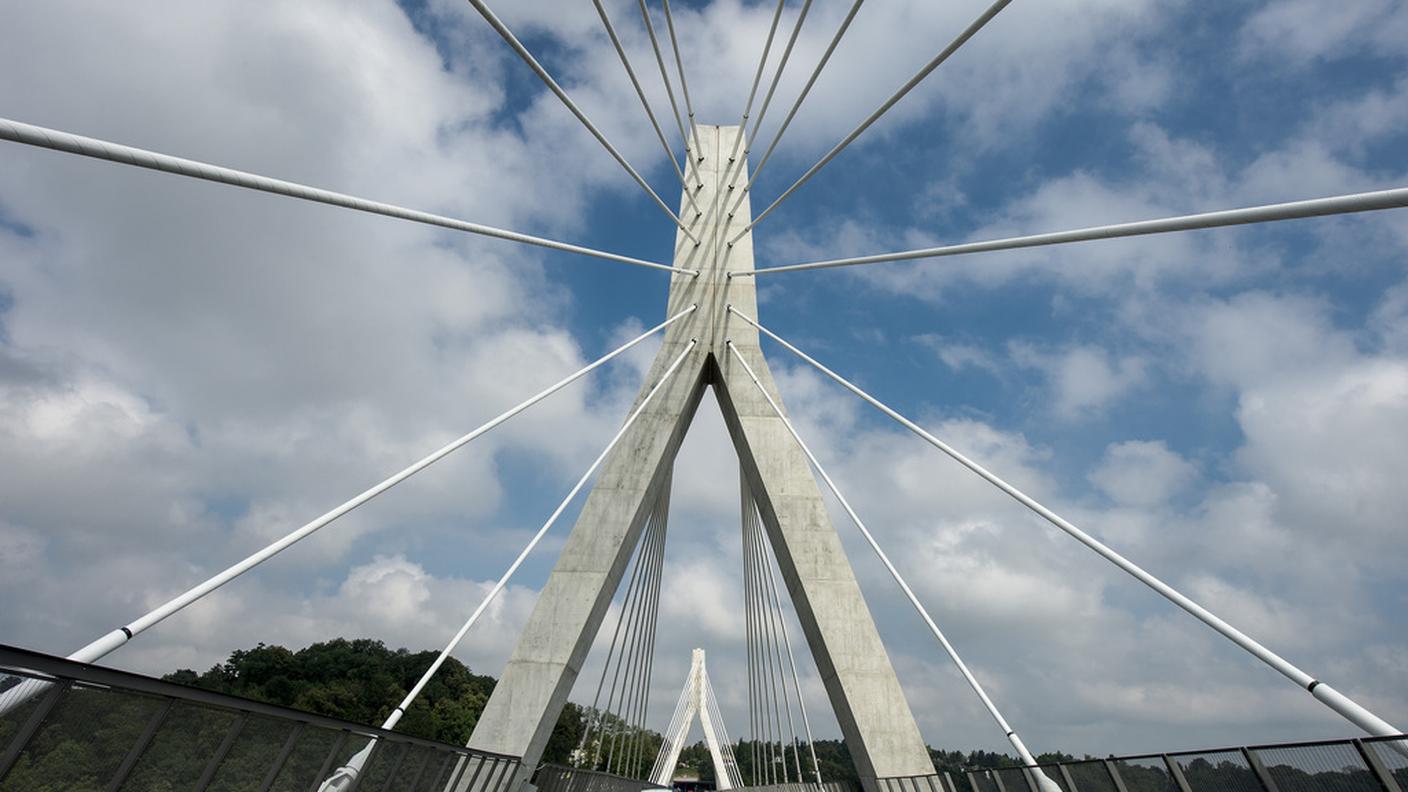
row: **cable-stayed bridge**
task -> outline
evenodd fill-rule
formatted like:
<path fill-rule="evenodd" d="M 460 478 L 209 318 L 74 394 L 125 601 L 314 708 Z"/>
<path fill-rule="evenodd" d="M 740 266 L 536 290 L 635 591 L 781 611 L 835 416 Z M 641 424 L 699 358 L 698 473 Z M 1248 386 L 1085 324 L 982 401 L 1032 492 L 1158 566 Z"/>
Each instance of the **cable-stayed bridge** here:
<path fill-rule="evenodd" d="M 85 747 L 52 739 L 60 732 L 115 717 L 124 737 L 122 750 L 85 763 L 98 769 L 83 784 L 103 789 L 487 790 L 619 791 L 667 786 L 694 719 L 702 722 L 719 788 L 800 789 L 828 785 L 816 757 L 793 646 L 805 640 L 866 792 L 1200 792 L 1234 788 L 1254 792 L 1349 789 L 1401 792 L 1408 779 L 1408 745 L 1399 729 L 1121 554 L 771 330 L 759 315 L 755 281 L 778 274 L 1408 207 L 1408 187 L 831 260 L 755 267 L 752 234 L 760 223 L 1004 10 L 1011 0 L 996 1 L 761 212 L 751 210 L 751 189 L 863 3 L 856 0 L 752 169 L 752 149 L 812 4 L 803 0 L 791 31 L 779 29 L 785 0 L 779 0 L 738 124 L 707 124 L 696 119 L 670 5 L 637 4 L 670 105 L 663 124 L 601 1 L 592 1 L 680 185 L 677 209 L 667 204 L 485 2 L 468 1 L 677 228 L 671 261 L 649 261 L 0 118 L 0 139 L 669 273 L 669 295 L 660 324 L 184 593 L 59 659 L 7 646 L 0 650 L 0 791 L 63 786 L 33 773 L 43 754 Z M 1040 764 L 789 418 L 763 352 L 764 340 L 813 368 L 1284 677 L 1349 723 L 1355 736 L 1337 742 Z M 93 665 L 150 628 L 637 346 L 657 338 L 660 349 L 623 424 L 416 683 L 377 729 L 189 689 Z M 698 651 L 670 724 L 647 724 L 674 459 L 706 390 L 717 399 L 738 457 L 748 678 L 726 683 L 747 688 L 749 723 L 732 726 L 748 739 L 732 743 Z M 1011 746 L 1021 766 L 963 774 L 937 773 L 824 501 L 823 492 L 833 497 Z M 466 748 L 410 738 L 393 730 L 535 548 L 585 490 L 586 500 Z M 609 649 L 571 768 L 540 765 L 545 746 L 597 636 L 609 630 Z M 790 636 L 782 613 L 790 602 L 803 634 Z M 651 728 L 663 730 L 665 742 L 653 753 L 646 738 Z M 679 160 L 665 128 L 672 125 L 684 152 Z M 763 79 L 775 49 L 780 52 L 765 91 Z M 614 625 L 606 617 L 625 586 Z"/>

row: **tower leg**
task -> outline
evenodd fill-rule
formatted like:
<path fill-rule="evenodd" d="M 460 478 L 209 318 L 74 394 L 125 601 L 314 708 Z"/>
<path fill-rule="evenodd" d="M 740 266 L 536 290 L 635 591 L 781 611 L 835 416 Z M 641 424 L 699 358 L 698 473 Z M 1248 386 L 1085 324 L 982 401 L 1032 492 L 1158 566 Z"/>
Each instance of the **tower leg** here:
<path fill-rule="evenodd" d="M 731 339 L 776 399 L 776 389 L 761 352 L 756 331 L 727 313 L 729 303 L 751 316 L 758 316 L 753 278 L 725 274 L 754 268 L 751 235 L 728 247 L 726 240 L 746 226 L 751 211 L 745 198 L 732 221 L 724 215 L 724 201 L 735 200 L 725 178 L 739 189 L 747 179 L 747 161 L 739 161 L 729 176 L 727 158 L 740 128 L 700 126 L 699 179 L 704 185 L 693 198 L 707 212 L 692 228 L 701 245 L 677 233 L 674 264 L 701 272 L 698 276 L 676 273 L 672 276 L 667 316 L 697 303 L 700 309 L 669 329 L 641 396 L 693 337 L 700 343 L 683 368 L 648 407 L 606 462 L 469 743 L 470 747 L 524 757 L 520 781 L 536 766 L 623 574 L 706 384 L 713 384 L 765 528 L 851 754 L 867 792 L 877 792 L 876 777 L 930 774 L 934 769 L 803 452 L 723 345 Z"/>

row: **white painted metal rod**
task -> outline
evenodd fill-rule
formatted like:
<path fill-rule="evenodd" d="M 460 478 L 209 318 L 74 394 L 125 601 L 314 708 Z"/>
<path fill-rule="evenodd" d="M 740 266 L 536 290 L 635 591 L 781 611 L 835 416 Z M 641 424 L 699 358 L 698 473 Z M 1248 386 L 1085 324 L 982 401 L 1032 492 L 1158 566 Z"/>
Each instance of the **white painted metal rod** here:
<path fill-rule="evenodd" d="M 796 663 L 785 621 L 781 614 L 781 602 L 776 579 L 771 565 L 767 565 L 767 580 L 772 601 L 777 604 L 782 635 L 791 671 L 794 688 L 796 692 L 812 761 L 816 783 L 821 784 L 821 777 L 818 763 L 814 748 L 814 740 L 806 708 Z M 801 782 L 801 771 L 799 766 L 798 775 Z"/>
<path fill-rule="evenodd" d="M 661 48 L 648 7 L 644 0 L 637 1 L 653 52 L 671 110 L 686 153 L 685 162 L 686 170 L 693 165 L 696 182 L 696 190 L 703 186 L 699 179 L 698 161 L 694 155 L 689 135 L 685 130 Z"/>
<path fill-rule="evenodd" d="M 499 579 L 433 662 L 381 726 L 383 730 L 392 730 L 423 689 L 506 585 L 528 556 L 555 523 L 660 390 L 674 375 L 697 342 L 691 341 L 632 412 L 622 426 Z M 345 765 L 337 770 L 321 787 L 326 790 L 342 789 L 338 782 L 345 781 L 349 787 L 363 768 L 375 739 Z"/>
<path fill-rule="evenodd" d="M 1401 734 L 1398 729 L 1257 642 L 1169 585 L 1113 550 L 1021 491 L 825 366 L 780 337 L 730 306 L 729 311 L 885 414 L 1084 545 L 1120 568 L 1300 686 L 1305 688 L 1317 699 L 1370 734 L 1378 736 Z"/>
<path fill-rule="evenodd" d="M 755 73 L 739 126 L 739 134 L 735 135 L 734 145 L 728 158 L 729 170 L 730 174 L 737 157 L 744 130 L 750 117 L 752 109 L 766 64 L 772 47 L 786 0 L 778 0 L 774 12 L 762 52 Z M 731 178 L 725 178 L 723 182 L 728 183 Z"/>
<path fill-rule="evenodd" d="M 648 184 L 644 179 L 616 148 L 607 139 L 548 72 L 482 0 L 467 0 L 558 98 L 657 205 L 665 213 L 672 219 L 685 235 L 698 245 L 698 239 L 694 237 L 685 224 Z"/>
<path fill-rule="evenodd" d="M 68 659 L 86 663 L 95 662 L 146 630 L 334 521 L 357 508 L 611 360 L 693 312 L 698 306 L 694 304 L 593 362 L 374 486 L 133 621 L 108 633 L 69 655 Z M 0 696 L 0 715 L 5 713 L 40 690 L 45 683 L 34 683 L 41 686 L 26 691 L 21 684 Z"/>
<path fill-rule="evenodd" d="M 703 156 L 698 133 L 698 129 L 682 61 L 682 57 L 670 7 L 669 0 L 662 0 L 668 32 L 680 82 L 690 128 L 694 138 L 697 160 L 702 162 Z"/>
<path fill-rule="evenodd" d="M 618 55 L 656 135 L 685 193 L 686 198 L 698 217 L 702 212 L 698 205 L 684 175 L 675 159 L 669 144 L 641 85 L 627 54 L 603 5 L 601 0 L 592 0 L 610 40 Z"/>
<path fill-rule="evenodd" d="M 735 242 L 745 234 L 834 158 L 902 98 L 970 39 L 1005 7 L 1009 4 L 1012 0 L 997 0 L 992 5 L 934 58 L 868 117 L 757 216 L 750 223 L 733 241 Z"/>
<path fill-rule="evenodd" d="M 914 608 L 922 618 L 1019 755 L 1023 763 L 1030 767 L 1036 765 L 1036 761 L 994 704 L 891 561 L 793 426 L 731 340 L 726 345 L 760 391 L 775 414 L 779 418 L 858 529 Z M 1042 785 L 1043 791 L 1058 792 L 1060 788 L 1047 778 Z M 1043 773 L 1035 773 L 1039 784 L 1045 777 Z"/>
<path fill-rule="evenodd" d="M 858 265 L 996 251 L 1238 225 L 1372 211 L 1408 207 L 1408 187 L 1351 194 L 1101 226 L 898 252 L 764 268 L 745 272 L 733 272 L 729 275 L 773 273 Z"/>
<path fill-rule="evenodd" d="M 810 744 L 811 734 L 804 703 L 795 661 L 782 608 L 772 562 L 768 553 L 762 528 L 755 528 L 754 539 L 758 546 L 760 563 L 763 569 L 767 592 L 767 608 L 771 622 L 777 629 L 791 669 L 792 680 L 805 728 Z M 787 698 L 785 670 L 780 668 L 779 672 L 783 677 L 782 688 L 786 705 L 788 725 L 792 738 L 793 755 L 798 783 L 803 782 L 804 778 L 790 704 Z M 779 667 L 782 660 L 779 655 Z"/>
<path fill-rule="evenodd" d="M 809 12 L 813 0 L 804 0 L 796 21 L 783 51 L 760 110 L 753 124 L 749 137 L 750 141 L 755 138 L 766 115 Z M 735 168 L 744 165 L 751 148 L 751 141 L 749 146 L 744 152 L 743 162 L 735 162 L 735 157 L 731 156 L 722 181 L 732 189 Z M 743 134 L 741 123 L 739 134 L 735 139 L 735 152 L 738 143 Z"/>
<path fill-rule="evenodd" d="M 616 650 L 620 642 L 623 628 L 627 623 L 626 616 L 637 590 L 637 584 L 643 570 L 643 566 L 638 557 L 633 565 L 627 588 L 627 591 L 613 631 L 601 676 L 589 711 L 593 715 L 588 719 L 587 726 L 583 730 L 577 746 L 579 752 L 584 751 L 588 739 L 594 728 L 599 728 L 602 720 L 602 711 L 599 707 L 601 694 L 605 687 L 605 681 L 612 667 L 612 662 L 616 655 Z M 645 545 L 650 543 L 652 536 L 649 526 L 646 530 Z M 614 696 L 614 682 L 613 689 L 608 701 Z"/>
<path fill-rule="evenodd" d="M 769 159 L 811 90 L 865 0 L 854 0 L 850 10 L 831 40 L 814 70 L 760 159 L 728 212 L 728 217 L 732 217 L 756 181 L 760 172 Z"/>
<path fill-rule="evenodd" d="M 7 119 L 0 118 L 0 139 L 142 168 L 255 190 L 459 231 L 588 256 L 600 259 L 668 271 L 677 271 L 698 274 L 694 271 L 465 221 L 246 172 Z"/>

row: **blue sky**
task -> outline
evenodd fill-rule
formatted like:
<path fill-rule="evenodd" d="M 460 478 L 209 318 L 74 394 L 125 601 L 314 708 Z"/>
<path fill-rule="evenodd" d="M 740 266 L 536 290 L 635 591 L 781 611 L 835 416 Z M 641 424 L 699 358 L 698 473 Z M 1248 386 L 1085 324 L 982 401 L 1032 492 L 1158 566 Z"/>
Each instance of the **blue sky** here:
<path fill-rule="evenodd" d="M 64 654 L 333 505 L 660 319 L 667 282 L 658 273 L 452 234 L 6 145 L 0 176 L 0 587 L 2 640 Z M 1402 534 L 1408 427 L 1408 218 L 1390 213 L 759 278 L 763 322 L 1391 721 L 1408 724 L 1407 547 Z M 755 231 L 759 267 L 1405 185 L 1408 11 L 1390 0 L 1194 3 L 1159 0 L 1067 0 L 1015 3 Z M 232 2 L 95 9 L 67 0 L 13 10 L 0 37 L 0 115 L 651 259 L 668 256 L 670 223 L 463 2 L 279 3 L 254 16 Z M 1099 754 L 1346 735 L 1347 726 L 1270 672 L 771 346 L 765 348 L 803 431 L 882 542 L 902 553 L 923 597 L 1031 747 Z M 235 647 L 361 634 L 416 648 L 439 647 L 619 424 L 652 353 L 643 348 L 155 629 L 109 660 L 145 672 L 211 664 Z M 694 646 L 705 646 L 733 733 L 742 730 L 741 631 L 731 616 L 739 596 L 736 470 L 715 408 L 707 401 L 679 461 L 664 609 L 679 618 L 657 665 L 655 720 L 662 727 Z M 984 2 L 866 4 L 760 181 L 754 203 L 770 201 L 975 16 Z M 669 203 L 679 190 L 589 3 L 519 2 L 497 9 Z M 1003 741 L 837 511 L 833 510 L 925 736 L 934 746 L 1002 748 Z M 682 49 L 701 121 L 737 124 L 772 6 L 722 0 L 680 5 Z M 565 520 L 458 656 L 496 675 L 570 522 Z M 760 136 L 766 142 L 839 22 L 847 3 L 816 3 Z M 632 2 L 607 3 L 659 112 L 667 111 Z M 836 731 L 811 665 L 803 682 L 824 734 Z"/>

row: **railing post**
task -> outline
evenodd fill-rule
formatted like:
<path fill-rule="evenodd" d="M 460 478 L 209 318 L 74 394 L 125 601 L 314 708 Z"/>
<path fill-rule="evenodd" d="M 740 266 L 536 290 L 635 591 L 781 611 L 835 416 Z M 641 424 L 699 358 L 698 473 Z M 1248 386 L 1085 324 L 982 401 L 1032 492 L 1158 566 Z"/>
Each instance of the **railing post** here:
<path fill-rule="evenodd" d="M 983 792 L 983 791 L 975 779 L 975 774 L 981 773 L 981 770 L 969 770 L 965 772 L 972 792 Z"/>
<path fill-rule="evenodd" d="M 1351 742 L 1367 766 L 1376 779 L 1383 792 L 1402 792 L 1396 780 L 1383 764 L 1375 752 L 1367 747 L 1360 739 L 1356 738 Z"/>
<path fill-rule="evenodd" d="M 457 789 L 464 774 L 468 772 L 472 755 L 456 753 L 455 763 L 448 782 L 444 788 L 445 792 L 453 792 Z"/>
<path fill-rule="evenodd" d="M 1115 763 L 1109 759 L 1102 760 L 1102 761 L 1116 788 L 1117 792 L 1128 792 L 1126 785 L 1119 773 Z"/>
<path fill-rule="evenodd" d="M 1279 792 L 1277 786 L 1257 754 L 1244 746 L 1240 751 L 1263 788 L 1267 792 Z"/>
<path fill-rule="evenodd" d="M 297 724 L 291 731 L 274 762 L 267 772 L 265 777 L 257 792 L 267 792 L 271 788 L 305 729 L 306 724 Z M 116 792 L 116 787 L 112 787 L 111 792 Z"/>
<path fill-rule="evenodd" d="M 342 747 L 346 742 L 350 732 L 344 730 L 339 732 L 313 781 L 309 788 L 308 792 L 316 792 L 328 775 Z"/>
<path fill-rule="evenodd" d="M 1164 753 L 1161 757 L 1167 768 L 1171 778 L 1174 780 L 1179 792 L 1192 792 L 1191 788 L 1187 781 L 1182 769 L 1177 760 Z"/>
<path fill-rule="evenodd" d="M 480 763 L 471 779 L 469 784 L 465 788 L 467 792 L 475 792 L 479 783 L 481 776 L 483 777 L 483 788 L 487 790 L 489 781 L 493 776 L 498 766 L 500 760 L 496 757 L 481 757 Z M 488 772 L 484 772 L 487 764 Z"/>
<path fill-rule="evenodd" d="M 1007 792 L 1005 785 L 1002 780 L 1000 773 L 996 772 L 996 770 L 991 768 L 985 771 L 995 784 L 997 788 L 998 792 Z"/>
<path fill-rule="evenodd" d="M 348 787 L 346 792 L 353 792 L 360 788 L 363 780 L 371 771 L 384 749 L 385 741 L 374 735 L 370 738 L 372 742 L 372 746 L 365 762 L 357 773 Z"/>
<path fill-rule="evenodd" d="M 142 754 L 150 743 L 159 727 L 163 723 L 174 703 L 174 699 L 167 699 L 158 709 L 149 720 L 147 726 L 127 754 L 112 778 L 104 788 L 106 792 L 116 792 L 130 774 Z"/>
<path fill-rule="evenodd" d="M 25 747 L 63 695 L 72 686 L 72 681 L 66 679 L 55 684 L 46 697 L 41 700 L 24 724 L 12 739 L 4 754 L 0 756 L 0 781 L 3 781 L 10 771 Z"/>
<path fill-rule="evenodd" d="M 240 713 L 232 723 L 220 745 L 211 757 L 203 771 L 192 792 L 203 792 L 210 784 L 220 765 L 223 761 L 241 732 L 248 717 L 248 713 Z"/>
<path fill-rule="evenodd" d="M 1061 775 L 1068 787 L 1067 792 L 1079 792 L 1079 791 L 1065 763 L 1062 763 L 1057 765 L 1061 774 Z"/>

